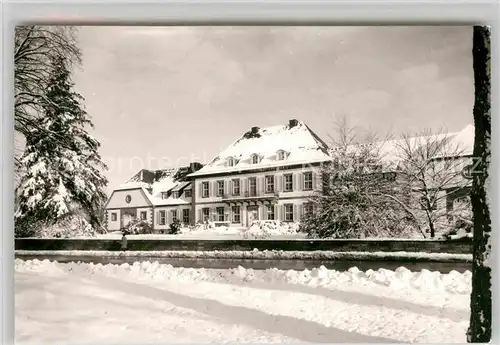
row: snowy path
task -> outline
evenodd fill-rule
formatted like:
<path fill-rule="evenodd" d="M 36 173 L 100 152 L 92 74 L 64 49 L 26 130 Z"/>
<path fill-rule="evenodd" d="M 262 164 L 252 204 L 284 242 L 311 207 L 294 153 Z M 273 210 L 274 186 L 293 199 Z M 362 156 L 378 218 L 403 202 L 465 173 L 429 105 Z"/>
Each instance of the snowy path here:
<path fill-rule="evenodd" d="M 431 274 L 414 275 L 412 288 L 360 280 L 355 284 L 332 274 L 328 284 L 318 284 L 316 278 L 292 284 L 283 280 L 286 275 L 273 270 L 259 273 L 248 270 L 209 270 L 177 269 L 166 265 L 144 264 L 115 266 L 111 265 L 59 264 L 44 262 L 23 262 L 16 259 L 16 342 L 140 343 L 155 342 L 252 342 L 257 343 L 296 342 L 465 342 L 464 336 L 468 323 L 468 295 L 459 274 L 438 278 L 447 283 L 447 288 L 424 289 L 414 288 L 419 282 L 429 284 Z M 297 272 L 296 277 L 300 277 L 304 272 Z M 351 276 L 360 275 L 353 270 Z M 392 279 L 400 282 L 405 279 Z"/>

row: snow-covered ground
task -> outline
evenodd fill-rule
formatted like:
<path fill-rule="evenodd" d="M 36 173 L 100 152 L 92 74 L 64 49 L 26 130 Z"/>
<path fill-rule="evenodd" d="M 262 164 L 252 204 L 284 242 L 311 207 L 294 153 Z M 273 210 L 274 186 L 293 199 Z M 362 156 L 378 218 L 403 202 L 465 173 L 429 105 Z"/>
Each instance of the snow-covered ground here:
<path fill-rule="evenodd" d="M 57 343 L 127 343 L 244 342 L 248 343 L 345 342 L 464 342 L 469 316 L 470 272 L 442 274 L 428 271 L 411 272 L 404 268 L 393 271 L 383 270 L 362 272 L 353 267 L 347 272 L 330 271 L 324 268 L 300 271 L 282 271 L 275 269 L 260 271 L 242 268 L 223 270 L 180 268 L 148 262 L 121 265 L 63 264 L 46 261 L 24 261 L 16 259 L 16 300 L 16 342 Z"/>

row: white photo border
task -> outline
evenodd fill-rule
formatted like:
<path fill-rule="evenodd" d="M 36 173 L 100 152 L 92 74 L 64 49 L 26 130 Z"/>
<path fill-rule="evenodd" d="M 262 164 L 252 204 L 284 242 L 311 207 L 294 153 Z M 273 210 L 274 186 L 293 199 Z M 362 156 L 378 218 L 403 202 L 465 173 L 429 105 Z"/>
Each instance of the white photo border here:
<path fill-rule="evenodd" d="M 2 50 L 2 98 L 1 144 L 0 155 L 2 160 L 1 171 L 1 218 L 0 257 L 1 264 L 0 279 L 0 307 L 1 311 L 0 336 L 2 344 L 14 344 L 14 274 L 13 187 L 13 32 L 16 25 L 30 23 L 85 25 L 264 25 L 268 24 L 289 25 L 477 25 L 490 25 L 492 34 L 492 78 L 491 82 L 492 120 L 492 140 L 493 152 L 490 170 L 492 193 L 492 203 L 490 211 L 493 231 L 491 235 L 496 247 L 500 248 L 498 207 L 499 185 L 499 149 L 500 127 L 498 101 L 499 90 L 498 83 L 499 32 L 498 28 L 499 10 L 498 0 L 479 0 L 458 1 L 454 0 L 412 1 L 347 0 L 343 1 L 209 1 L 159 1 L 151 2 L 110 0 L 106 1 L 64 1 L 21 0 L 17 1 L 2 1 L 0 9 L 2 17 L 2 34 L 0 38 Z M 492 325 L 498 324 L 498 268 L 492 269 L 493 303 Z M 492 326 L 492 343 L 497 343 L 499 330 Z M 492 250 L 493 262 L 498 262 L 498 250 Z"/>

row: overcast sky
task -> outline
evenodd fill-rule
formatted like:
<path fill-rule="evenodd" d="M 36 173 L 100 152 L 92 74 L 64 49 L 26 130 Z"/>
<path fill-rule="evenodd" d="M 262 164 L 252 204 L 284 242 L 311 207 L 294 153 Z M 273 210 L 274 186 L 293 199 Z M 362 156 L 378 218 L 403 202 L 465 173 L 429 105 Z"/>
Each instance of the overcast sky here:
<path fill-rule="evenodd" d="M 166 168 L 170 166 L 187 165 L 190 160 L 208 161 L 253 126 L 265 127 L 284 123 L 293 118 L 305 121 L 315 132 L 326 140 L 333 131 L 334 116 L 345 115 L 354 124 L 382 133 L 397 133 L 442 127 L 455 132 L 472 122 L 473 91 L 472 50 L 472 27 L 380 27 L 84 27 L 80 29 L 80 43 L 83 53 L 83 68 L 75 73 L 76 88 L 86 99 L 86 107 L 96 127 L 94 134 L 102 143 L 101 154 L 109 166 L 109 190 L 125 182 L 141 168 Z"/>

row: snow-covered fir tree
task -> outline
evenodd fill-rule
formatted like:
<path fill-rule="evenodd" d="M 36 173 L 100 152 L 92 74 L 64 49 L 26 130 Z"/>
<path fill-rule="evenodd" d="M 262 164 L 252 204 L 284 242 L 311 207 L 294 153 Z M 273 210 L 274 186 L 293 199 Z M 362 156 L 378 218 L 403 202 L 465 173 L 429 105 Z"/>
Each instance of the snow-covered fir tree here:
<path fill-rule="evenodd" d="M 100 227 L 99 210 L 107 199 L 103 189 L 107 185 L 107 180 L 103 173 L 107 168 L 102 161 L 98 151 L 100 143 L 88 133 L 88 129 L 94 127 L 82 104 L 84 98 L 73 90 L 73 85 L 67 63 L 63 57 L 58 57 L 52 60 L 52 75 L 45 93 L 41 99 L 43 113 L 37 125 L 32 128 L 26 138 L 26 146 L 21 161 L 25 171 L 16 190 L 17 209 L 15 216 L 17 236 L 32 235 L 34 229 L 45 226 L 50 226 L 77 213 L 84 213 L 89 223 L 94 229 Z"/>

